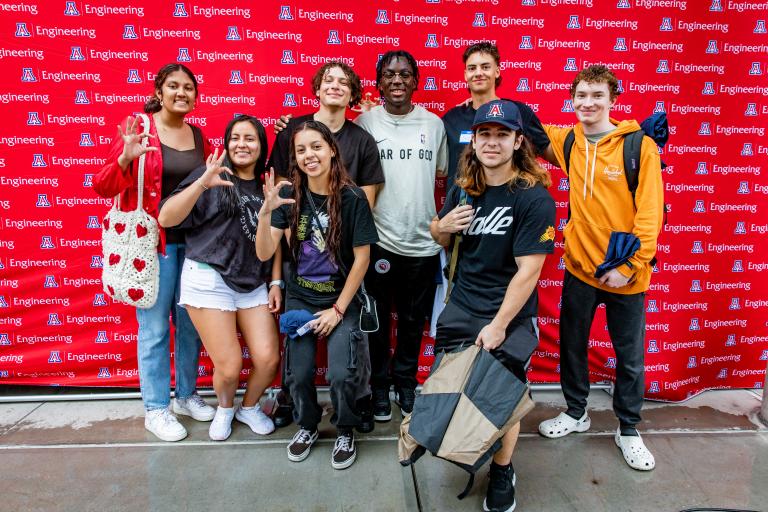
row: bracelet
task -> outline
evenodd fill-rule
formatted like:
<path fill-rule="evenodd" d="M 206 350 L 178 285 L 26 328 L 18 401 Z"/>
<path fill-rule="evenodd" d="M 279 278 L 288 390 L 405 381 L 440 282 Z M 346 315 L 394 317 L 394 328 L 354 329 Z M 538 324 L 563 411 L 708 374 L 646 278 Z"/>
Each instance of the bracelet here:
<path fill-rule="evenodd" d="M 200 186 L 205 190 L 209 190 L 209 187 L 207 187 L 198 179 L 197 181 Z"/>
<path fill-rule="evenodd" d="M 335 302 L 332 306 L 339 320 L 342 320 L 344 316 L 344 314 L 337 305 Z"/>
<path fill-rule="evenodd" d="M 271 288 L 273 286 L 277 286 L 281 289 L 284 289 L 285 285 L 285 282 L 282 280 L 274 280 L 269 283 L 269 288 Z"/>

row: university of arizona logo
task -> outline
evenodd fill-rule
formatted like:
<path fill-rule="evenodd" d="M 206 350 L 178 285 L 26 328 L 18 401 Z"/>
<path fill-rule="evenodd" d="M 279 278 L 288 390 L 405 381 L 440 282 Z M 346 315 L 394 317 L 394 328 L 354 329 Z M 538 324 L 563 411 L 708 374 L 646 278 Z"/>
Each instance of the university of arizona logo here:
<path fill-rule="evenodd" d="M 660 392 L 659 383 L 658 381 L 652 381 L 650 384 L 648 392 L 649 394 L 654 393 L 658 393 Z"/>
<path fill-rule="evenodd" d="M 141 77 L 140 77 L 138 69 L 129 69 L 128 72 L 127 83 L 141 83 L 142 81 Z"/>
<path fill-rule="evenodd" d="M 475 15 L 472 25 L 474 27 L 486 27 L 487 25 L 484 15 L 484 13 L 480 12 L 476 12 Z"/>
<path fill-rule="evenodd" d="M 719 372 L 716 378 L 719 379 L 726 379 L 728 375 L 728 371 L 727 368 L 722 368 Z"/>
<path fill-rule="evenodd" d="M 759 359 L 759 360 L 763 361 L 768 360 L 768 349 L 764 349 Z"/>
<path fill-rule="evenodd" d="M 375 24 L 389 24 L 391 23 L 388 16 L 388 12 L 384 9 L 380 9 L 377 11 L 377 15 L 375 20 Z"/>
<path fill-rule="evenodd" d="M 619 51 L 623 52 L 628 51 L 626 44 L 626 39 L 623 37 L 617 37 L 616 42 L 614 46 L 613 51 Z"/>
<path fill-rule="evenodd" d="M 103 263 L 102 256 L 97 255 L 93 255 L 91 258 L 90 268 L 103 268 Z"/>
<path fill-rule="evenodd" d="M 520 78 L 516 89 L 517 92 L 530 92 L 530 88 L 528 78 Z"/>
<path fill-rule="evenodd" d="M 7 308 L 9 307 L 7 302 L 5 298 L 5 296 L 0 296 L 0 308 Z"/>
<path fill-rule="evenodd" d="M 702 95 L 713 95 L 715 94 L 714 83 L 709 81 L 705 82 L 704 87 L 702 91 Z"/>
<path fill-rule="evenodd" d="M 291 6 L 284 5 L 280 7 L 280 10 L 278 18 L 279 20 L 286 21 L 293 20 L 294 18 L 291 12 L 290 7 Z"/>
<path fill-rule="evenodd" d="M 39 117 L 39 116 L 38 112 L 28 112 L 28 117 L 27 122 L 26 124 L 30 126 L 39 126 L 43 124 Z"/>
<path fill-rule="evenodd" d="M 177 57 L 177 61 L 180 62 L 189 62 L 192 60 L 188 48 L 179 48 L 179 51 Z"/>
<path fill-rule="evenodd" d="M 43 193 L 39 193 L 38 196 L 36 203 L 36 207 L 40 208 L 43 207 L 51 207 L 51 203 L 49 201 L 47 197 L 47 194 Z"/>
<path fill-rule="evenodd" d="M 108 343 L 109 341 L 106 330 L 99 330 L 95 339 L 95 343 L 101 344 L 104 343 Z"/>
<path fill-rule="evenodd" d="M 573 101 L 569 99 L 565 99 L 563 105 L 561 109 L 561 112 L 574 112 Z"/>
<path fill-rule="evenodd" d="M 692 318 L 689 327 L 689 331 L 696 331 L 701 330 L 700 324 L 698 318 Z"/>
<path fill-rule="evenodd" d="M 702 292 L 702 290 L 700 280 L 696 279 L 692 280 L 691 286 L 689 291 L 692 293 L 698 293 Z"/>
<path fill-rule="evenodd" d="M 523 35 L 521 41 L 519 45 L 519 49 L 524 50 L 533 50 L 532 39 L 530 35 Z"/>
<path fill-rule="evenodd" d="M 62 363 L 62 360 L 60 356 L 60 351 L 56 350 L 51 350 L 50 353 L 48 361 L 49 364 L 55 364 Z"/>
<path fill-rule="evenodd" d="M 659 311 L 657 303 L 657 301 L 652 299 L 648 301 L 648 305 L 646 311 L 648 313 L 658 313 Z"/>
<path fill-rule="evenodd" d="M 666 111 L 664 101 L 656 101 L 653 113 L 666 113 Z"/>
<path fill-rule="evenodd" d="M 753 150 L 752 143 L 745 142 L 741 151 L 741 156 L 752 156 L 754 155 Z"/>
<path fill-rule="evenodd" d="M 91 187 L 93 186 L 92 177 L 93 179 L 93 174 L 84 174 L 83 188 L 84 187 Z"/>
<path fill-rule="evenodd" d="M 105 298 L 105 294 L 103 293 L 95 293 L 92 305 L 95 306 L 107 306 L 108 304 Z"/>
<path fill-rule="evenodd" d="M 0 333 L 0 346 L 6 346 L 11 345 L 11 343 L 9 337 L 7 333 Z"/>
<path fill-rule="evenodd" d="M 189 17 L 189 15 L 184 4 L 185 3 L 176 3 L 174 9 L 172 16 L 175 17 Z"/>
<path fill-rule="evenodd" d="M 763 34 L 767 32 L 765 20 L 756 20 L 756 24 L 753 33 L 759 34 Z"/>
<path fill-rule="evenodd" d="M 657 65 L 656 73 L 663 73 L 665 74 L 670 73 L 669 65 L 668 60 L 662 58 L 659 62 L 658 67 Z"/>
<path fill-rule="evenodd" d="M 38 168 L 47 167 L 48 165 L 44 158 L 45 157 L 41 154 L 33 154 L 33 158 L 32 165 L 33 168 Z"/>
<path fill-rule="evenodd" d="M 697 363 L 696 358 L 695 356 L 689 356 L 687 367 L 688 368 L 693 368 L 697 367 Z"/>
<path fill-rule="evenodd" d="M 230 78 L 229 80 L 229 84 L 240 85 L 244 84 L 244 82 L 241 76 L 241 71 L 239 70 L 231 70 Z"/>
<path fill-rule="evenodd" d="M 101 229 L 101 224 L 99 220 L 98 216 L 88 216 L 88 219 L 86 227 L 88 229 Z"/>
<path fill-rule="evenodd" d="M 702 241 L 694 241 L 693 244 L 691 251 L 692 254 L 697 254 L 704 253 Z"/>
<path fill-rule="evenodd" d="M 425 43 L 425 47 L 430 48 L 438 48 L 438 46 L 437 35 L 435 34 L 429 33 L 431 34 L 427 34 L 427 39 Z"/>
<path fill-rule="evenodd" d="M 46 275 L 45 278 L 43 287 L 46 288 L 58 288 L 59 286 L 55 279 L 55 276 L 51 275 Z"/>
<path fill-rule="evenodd" d="M 741 308 L 740 302 L 738 297 L 733 297 L 729 306 L 729 310 L 740 310 Z"/>
<path fill-rule="evenodd" d="M 570 190 L 568 178 L 560 178 L 559 184 L 558 186 L 558 190 L 563 191 L 568 191 Z"/>
<path fill-rule="evenodd" d="M 561 257 L 557 266 L 558 270 L 563 270 L 566 268 L 565 264 L 564 259 L 565 258 Z M 561 303 L 558 304 L 558 309 L 562 308 L 561 307 Z"/>
<path fill-rule="evenodd" d="M 659 349 L 657 340 L 650 340 L 649 339 L 647 352 L 650 353 L 659 353 L 660 351 Z"/>
<path fill-rule="evenodd" d="M 34 73 L 33 68 L 30 68 L 26 67 L 22 69 L 22 73 L 21 80 L 23 82 L 37 82 L 38 80 Z"/>
<path fill-rule="evenodd" d="M 91 102 L 89 98 L 84 90 L 77 90 L 75 96 L 74 104 L 90 104 Z"/>
<path fill-rule="evenodd" d="M 618 0 L 617 4 L 617 8 L 624 9 L 630 9 L 631 7 L 629 0 Z"/>
<path fill-rule="evenodd" d="M 707 175 L 709 172 L 706 165 L 706 162 L 698 162 L 697 168 L 696 169 L 695 174 L 700 175 Z"/>
<path fill-rule="evenodd" d="M 501 103 L 493 103 L 486 114 L 486 119 L 493 118 L 504 118 L 504 113 L 502 108 Z"/>
<path fill-rule="evenodd" d="M 750 182 L 745 181 L 741 181 L 738 188 L 737 193 L 738 194 L 750 194 L 749 183 Z"/>
<path fill-rule="evenodd" d="M 71 49 L 70 60 L 73 61 L 82 61 L 86 60 L 84 55 L 83 54 L 80 46 L 72 46 Z"/>
<path fill-rule="evenodd" d="M 749 75 L 756 76 L 762 75 L 761 65 L 760 62 L 753 62 L 750 68 Z"/>
<path fill-rule="evenodd" d="M 698 133 L 698 135 L 703 136 L 710 136 L 711 134 L 711 127 L 710 122 L 706 121 L 703 121 L 700 126 Z"/>
<path fill-rule="evenodd" d="M 16 25 L 16 29 L 14 35 L 16 37 L 31 37 L 31 35 L 27 28 L 26 23 L 24 22 L 17 22 Z"/>
<path fill-rule="evenodd" d="M 673 30 L 672 21 L 670 17 L 664 17 L 662 20 L 659 30 L 662 31 L 671 31 Z"/>
<path fill-rule="evenodd" d="M 425 356 L 434 356 L 434 345 L 432 344 L 425 344 L 423 354 Z"/>
<path fill-rule="evenodd" d="M 618 93 L 620 94 L 625 92 L 623 85 L 623 79 L 618 79 L 617 90 Z"/>
<path fill-rule="evenodd" d="M 756 103 L 748 103 L 745 111 L 744 116 L 756 116 L 758 115 Z"/>
<path fill-rule="evenodd" d="M 80 16 L 80 14 L 74 1 L 67 1 L 65 6 L 64 15 L 67 16 Z"/>
<path fill-rule="evenodd" d="M 721 0 L 712 0 L 709 10 L 712 12 L 722 12 L 723 10 L 722 3 L 721 5 Z"/>
<path fill-rule="evenodd" d="M 329 29 L 329 36 L 328 34 L 327 44 L 334 45 L 340 45 L 341 41 L 339 37 L 338 30 L 331 29 L 330 31 Z"/>
<path fill-rule="evenodd" d="M 734 262 L 732 266 L 732 272 L 738 272 L 736 273 L 744 272 L 742 260 L 734 260 Z"/>
<path fill-rule="evenodd" d="M 293 57 L 292 50 L 283 50 L 283 51 L 280 63 L 283 64 L 296 64 L 296 62 Z"/>
<path fill-rule="evenodd" d="M 63 324 L 62 323 L 59 317 L 58 313 L 53 312 L 55 313 L 49 313 L 48 318 L 47 325 L 55 326 L 59 326 Z"/>
<path fill-rule="evenodd" d="M 747 232 L 745 226 L 745 221 L 737 221 L 736 226 L 734 230 L 734 234 L 739 235 L 743 235 L 747 234 Z"/>
<path fill-rule="evenodd" d="M 706 213 L 705 203 L 704 200 L 696 200 L 693 210 L 694 213 Z"/>
<path fill-rule="evenodd" d="M 138 39 L 138 36 L 135 31 L 134 25 L 130 24 L 126 24 L 125 26 L 124 24 L 124 29 L 122 37 L 124 39 L 128 39 L 132 40 L 134 39 Z"/>
<path fill-rule="evenodd" d="M 735 334 L 729 334 L 727 337 L 725 344 L 725 346 L 734 346 L 736 345 L 736 341 Z"/>
<path fill-rule="evenodd" d="M 716 40 L 709 40 L 707 46 L 705 53 L 710 54 L 718 54 L 719 50 L 718 45 Z"/>
<path fill-rule="evenodd" d="M 106 367 L 100 367 L 97 377 L 97 378 L 102 379 L 110 379 L 111 377 L 110 370 Z"/>
<path fill-rule="evenodd" d="M 52 236 L 45 235 L 41 237 L 41 241 L 40 248 L 43 249 L 55 249 L 55 246 L 52 240 Z"/>
<path fill-rule="evenodd" d="M 242 39 L 240 35 L 236 26 L 229 26 L 227 31 L 226 40 L 240 40 Z"/>
<path fill-rule="evenodd" d="M 577 15 L 569 15 L 569 20 L 567 24 L 567 29 L 581 29 L 581 25 L 580 23 L 579 16 Z"/>
<path fill-rule="evenodd" d="M 575 58 L 570 57 L 566 59 L 566 63 L 564 67 L 564 71 L 577 71 L 578 69 L 576 62 L 576 58 Z"/>
<path fill-rule="evenodd" d="M 79 146 L 84 147 L 91 147 L 95 146 L 95 144 L 92 139 L 90 134 L 88 133 L 81 133 L 81 137 L 79 142 Z"/>
<path fill-rule="evenodd" d="M 435 77 L 427 77 L 425 83 L 424 90 L 433 91 L 439 90 L 438 89 Z"/>
<path fill-rule="evenodd" d="M 522 0 L 521 6 L 536 6 L 536 0 Z"/>
<path fill-rule="evenodd" d="M 283 107 L 294 107 L 298 106 L 296 101 L 293 93 L 285 93 L 284 100 L 282 104 Z"/>
<path fill-rule="evenodd" d="M 207 376 L 207 371 L 205 366 L 203 365 L 199 365 L 198 368 L 198 376 L 201 377 Z"/>
<path fill-rule="evenodd" d="M 614 357 L 608 357 L 604 365 L 605 368 L 609 368 L 614 369 L 616 368 L 616 358 Z"/>
<path fill-rule="evenodd" d="M 558 231 L 564 231 L 565 226 L 567 225 L 567 219 L 563 218 L 564 219 L 560 219 L 558 226 Z"/>

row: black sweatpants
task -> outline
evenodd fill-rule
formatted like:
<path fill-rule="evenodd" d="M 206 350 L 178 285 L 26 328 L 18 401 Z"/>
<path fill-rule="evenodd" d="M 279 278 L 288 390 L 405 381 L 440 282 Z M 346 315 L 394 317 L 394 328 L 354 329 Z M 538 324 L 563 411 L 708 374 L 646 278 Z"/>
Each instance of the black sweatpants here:
<path fill-rule="evenodd" d="M 622 427 L 633 427 L 641 421 L 640 413 L 643 401 L 644 383 L 645 293 L 627 295 L 604 291 L 583 282 L 566 271 L 563 286 L 560 322 L 560 353 L 561 385 L 568 407 L 567 414 L 578 419 L 585 413 L 589 391 L 588 359 L 587 355 L 589 334 L 597 306 L 601 303 L 606 305 L 607 326 L 616 355 L 616 381 L 613 398 L 613 407 Z"/>
<path fill-rule="evenodd" d="M 396 346 L 392 360 L 392 380 L 397 388 L 415 389 L 417 382 L 418 359 L 426 320 L 431 313 L 436 285 L 435 279 L 439 266 L 439 254 L 423 257 L 413 257 L 403 256 L 386 250 L 376 245 L 371 245 L 370 266 L 366 276 L 367 291 L 376 299 L 380 326 L 378 332 L 369 334 L 371 366 L 371 387 L 376 388 L 389 388 L 388 370 L 390 359 L 390 312 L 394 304 L 398 321 Z"/>

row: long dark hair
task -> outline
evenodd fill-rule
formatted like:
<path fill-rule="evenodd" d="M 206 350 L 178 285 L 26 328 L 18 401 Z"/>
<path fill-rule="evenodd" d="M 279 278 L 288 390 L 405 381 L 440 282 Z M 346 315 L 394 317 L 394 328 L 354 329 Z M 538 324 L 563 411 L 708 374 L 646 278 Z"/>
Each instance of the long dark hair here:
<path fill-rule="evenodd" d="M 521 146 L 514 152 L 512 162 L 513 173 L 510 186 L 518 185 L 529 189 L 539 183 L 546 187 L 551 185 L 550 172 L 538 164 L 532 146 L 527 137 L 523 136 Z M 459 160 L 459 169 L 456 183 L 471 196 L 476 197 L 484 193 L 486 188 L 485 176 L 483 166 L 477 156 L 472 144 L 468 144 Z M 518 131 L 515 136 L 519 136 Z"/>
<path fill-rule="evenodd" d="M 329 181 L 329 194 L 327 200 L 327 211 L 329 218 L 328 228 L 324 235 L 328 252 L 331 258 L 335 261 L 341 244 L 341 210 L 342 194 L 344 187 L 354 185 L 344 167 L 339 148 L 330 131 L 323 123 L 312 120 L 308 120 L 298 126 L 292 134 L 289 152 L 289 174 L 293 187 L 293 197 L 295 201 L 290 225 L 291 231 L 290 245 L 294 260 L 298 262 L 299 250 L 299 242 L 297 233 L 300 219 L 301 204 L 305 193 L 309 193 L 303 171 L 299 168 L 295 154 L 295 138 L 300 131 L 311 130 L 318 132 L 330 147 L 333 155 L 331 159 Z"/>
<path fill-rule="evenodd" d="M 191 70 L 182 64 L 176 63 L 169 63 L 162 67 L 158 72 L 154 80 L 154 89 L 152 97 L 145 103 L 144 108 L 145 113 L 150 114 L 161 111 L 162 109 L 161 100 L 156 97 L 156 92 L 161 90 L 163 85 L 170 74 L 177 71 L 182 71 L 187 75 L 193 83 L 196 97 L 198 92 L 198 83 L 195 76 Z"/>
<path fill-rule="evenodd" d="M 254 126 L 258 138 L 260 149 L 259 155 L 255 163 L 254 174 L 256 179 L 261 181 L 265 170 L 268 152 L 268 145 L 266 131 L 262 123 L 256 117 L 245 114 L 239 114 L 232 119 L 228 124 L 225 130 L 224 139 L 224 147 L 225 155 L 222 166 L 229 168 L 237 175 L 237 171 L 232 164 L 229 154 L 229 144 L 234 126 L 239 123 L 243 122 L 247 122 Z M 219 198 L 226 214 L 231 217 L 235 215 L 239 210 L 240 200 L 240 194 L 238 184 L 227 172 L 219 174 L 222 179 L 233 182 L 235 186 L 229 187 L 219 187 Z"/>

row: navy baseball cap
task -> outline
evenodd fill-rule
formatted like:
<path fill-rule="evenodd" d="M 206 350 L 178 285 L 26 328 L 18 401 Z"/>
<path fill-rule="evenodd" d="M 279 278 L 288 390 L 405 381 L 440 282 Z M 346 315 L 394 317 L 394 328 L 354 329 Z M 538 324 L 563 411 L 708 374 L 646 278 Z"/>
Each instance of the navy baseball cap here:
<path fill-rule="evenodd" d="M 512 102 L 507 100 L 494 100 L 481 106 L 476 112 L 472 126 L 472 130 L 483 124 L 493 123 L 502 125 L 512 130 L 518 131 L 522 130 L 523 126 L 520 112 L 516 105 Z"/>

